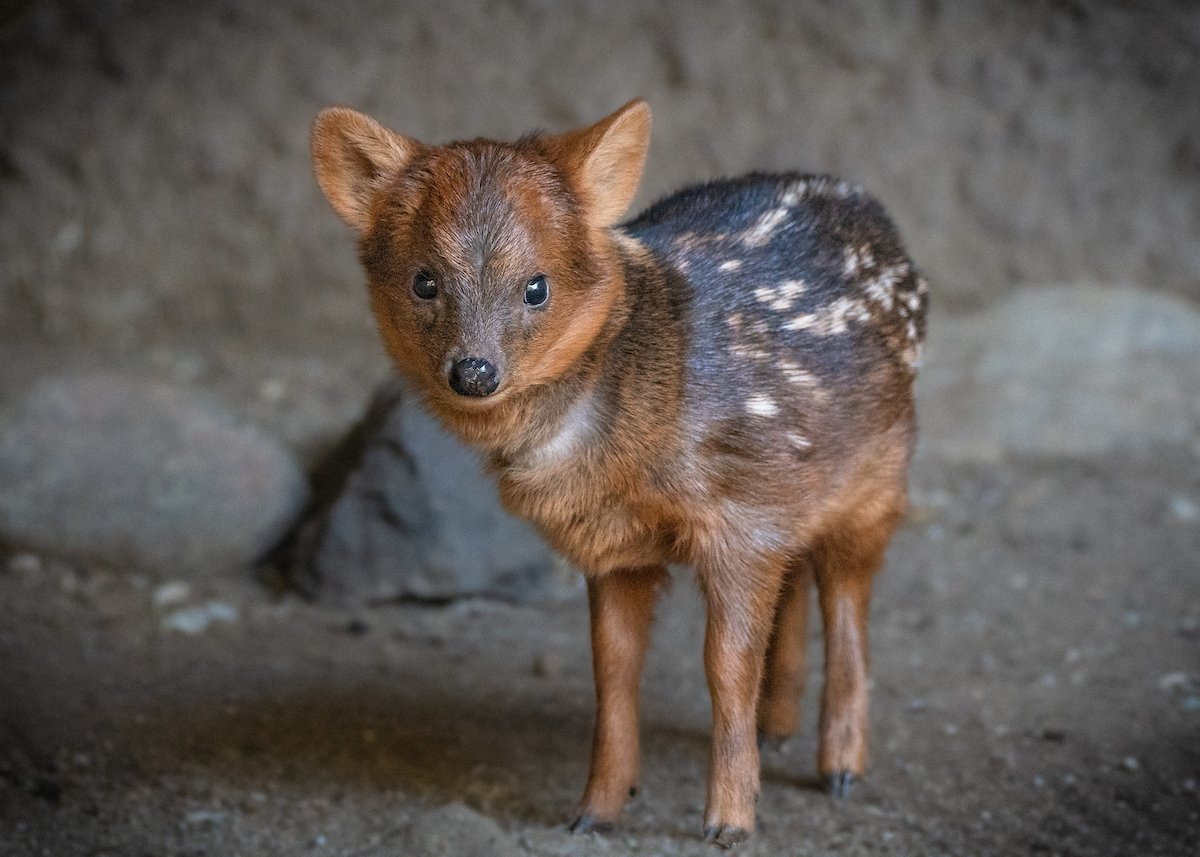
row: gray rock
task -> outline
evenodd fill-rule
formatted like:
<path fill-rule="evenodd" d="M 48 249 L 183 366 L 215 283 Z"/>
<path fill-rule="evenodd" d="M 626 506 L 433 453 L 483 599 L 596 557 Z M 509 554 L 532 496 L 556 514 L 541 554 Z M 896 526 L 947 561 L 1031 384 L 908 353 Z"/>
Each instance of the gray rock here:
<path fill-rule="evenodd" d="M 286 449 L 254 428 L 241 425 L 180 389 L 105 372 L 52 378 L 38 382 L 16 406 L 0 415 L 0 541 L 50 554 L 97 561 L 117 567 L 134 567 L 194 574 L 245 568 L 278 543 L 306 501 L 308 487 L 304 474 Z"/>
<path fill-rule="evenodd" d="M 1138 289 L 1092 286 L 1076 286 L 1022 291 L 987 310 L 959 318 L 934 318 L 926 362 L 918 386 L 922 452 L 946 459 L 994 461 L 1008 454 L 1084 456 L 1193 440 L 1200 425 L 1200 311 L 1179 298 Z"/>
<path fill-rule="evenodd" d="M 408 597 L 438 601 L 476 593 L 519 599 L 536 593 L 551 576 L 554 555 L 530 527 L 503 511 L 493 482 L 483 474 L 477 454 L 450 436 L 392 381 L 378 393 L 363 420 L 332 455 L 316 478 L 318 499 L 314 509 L 298 531 L 288 555 L 289 578 L 300 591 L 313 598 L 346 605 Z"/>

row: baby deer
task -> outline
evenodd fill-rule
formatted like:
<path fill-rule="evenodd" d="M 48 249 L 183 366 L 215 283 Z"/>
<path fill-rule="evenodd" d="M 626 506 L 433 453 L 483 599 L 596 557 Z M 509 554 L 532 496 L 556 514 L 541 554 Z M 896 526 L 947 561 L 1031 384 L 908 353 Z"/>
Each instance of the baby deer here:
<path fill-rule="evenodd" d="M 651 109 L 637 99 L 592 126 L 558 135 L 535 134 L 510 143 L 480 139 L 434 146 L 394 133 L 361 113 L 335 106 L 319 113 L 310 138 L 317 181 L 337 213 L 357 231 L 374 313 L 387 350 L 409 385 L 453 433 L 482 449 L 506 507 L 529 522 L 587 576 L 597 708 L 590 774 L 571 829 L 582 832 L 612 824 L 639 780 L 638 695 L 654 608 L 672 562 L 693 566 L 708 608 L 704 659 L 712 703 L 713 731 L 704 833 L 708 840 L 726 846 L 746 838 L 754 827 L 761 739 L 782 739 L 795 731 L 803 682 L 809 593 L 815 581 L 823 623 L 826 669 L 820 716 L 819 769 L 833 795 L 842 796 L 866 763 L 868 715 L 868 611 L 872 581 L 906 504 L 906 473 L 915 435 L 912 386 L 924 331 L 927 289 L 880 205 L 855 186 L 826 176 L 758 174 L 691 187 L 659 202 L 633 221 L 618 225 L 638 186 L 649 142 Z"/>

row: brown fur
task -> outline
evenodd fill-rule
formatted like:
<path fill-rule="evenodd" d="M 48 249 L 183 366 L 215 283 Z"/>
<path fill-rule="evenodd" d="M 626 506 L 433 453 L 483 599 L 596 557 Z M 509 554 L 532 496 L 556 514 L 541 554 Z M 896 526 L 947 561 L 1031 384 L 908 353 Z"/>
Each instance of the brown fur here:
<path fill-rule="evenodd" d="M 636 191 L 648 144 L 650 108 L 637 100 L 591 127 L 557 136 L 532 136 L 509 145 L 480 139 L 429 148 L 342 107 L 323 111 L 313 127 L 313 157 L 319 183 L 338 213 L 357 230 L 381 336 L 398 369 L 452 432 L 483 449 L 507 508 L 525 518 L 588 577 L 598 715 L 590 773 L 573 830 L 612 823 L 638 779 L 637 696 L 654 606 L 669 562 L 694 565 L 709 609 L 704 655 L 713 705 L 713 741 L 705 827 L 708 838 L 727 846 L 751 832 L 759 783 L 758 733 L 780 740 L 795 731 L 803 682 L 809 589 L 815 581 L 825 630 L 826 678 L 821 706 L 820 769 L 824 775 L 861 775 L 867 747 L 867 613 L 873 576 L 904 507 L 905 474 L 913 438 L 912 360 L 923 324 L 923 302 L 906 338 L 902 320 L 865 303 L 847 303 L 873 357 L 853 387 L 831 388 L 795 366 L 771 339 L 735 313 L 728 320 L 729 352 L 763 363 L 761 390 L 729 389 L 691 369 L 700 355 L 714 355 L 715 329 L 688 321 L 686 273 L 703 262 L 700 252 L 760 253 L 800 192 L 739 231 L 680 235 L 673 256 L 655 252 L 616 224 Z M 479 354 L 495 363 L 502 381 L 485 399 L 460 396 L 445 383 L 451 362 Z M 548 277 L 553 295 L 542 309 L 521 306 L 522 284 L 538 272 Z M 415 299 L 409 286 L 418 270 L 429 272 L 440 287 L 437 300 Z M 845 328 L 845 314 L 811 323 L 811 336 L 830 336 Z M 876 262 L 869 248 L 852 250 L 847 277 Z M 814 185 L 806 193 L 846 197 L 843 185 Z M 772 417 L 786 408 L 786 433 Z M 788 308 L 790 295 L 767 298 Z"/>

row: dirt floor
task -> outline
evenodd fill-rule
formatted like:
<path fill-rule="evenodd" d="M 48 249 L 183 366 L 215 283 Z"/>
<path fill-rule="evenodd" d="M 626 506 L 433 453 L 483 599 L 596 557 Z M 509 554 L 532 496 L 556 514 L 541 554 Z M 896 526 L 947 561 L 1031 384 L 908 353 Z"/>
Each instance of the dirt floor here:
<path fill-rule="evenodd" d="M 592 697 L 585 600 L 578 589 L 539 607 L 468 601 L 441 607 L 392 605 L 347 614 L 320 609 L 246 581 L 212 581 L 178 603 L 226 603 L 237 615 L 195 636 L 164 629 L 166 580 L 15 558 L 0 575 L 0 670 L 5 704 L 0 722 L 0 853 L 7 855 L 353 855 L 502 853 L 485 845 L 403 847 L 414 819 L 442 804 L 462 804 L 496 822 L 519 854 L 706 854 L 700 835 L 709 707 L 701 663 L 702 607 L 687 572 L 677 572 L 672 597 L 662 606 L 644 687 L 645 780 L 616 833 L 572 837 L 564 824 L 586 774 Z M 812 723 L 783 751 L 766 753 L 758 832 L 743 854 L 936 854 L 1189 855 L 1200 845 L 1200 688 L 1195 684 L 1200 627 L 1200 523 L 1180 519 L 1168 499 L 1196 492 L 1195 466 L 1187 451 L 1103 461 L 1013 461 L 1001 469 L 925 465 L 915 476 L 915 509 L 880 578 L 873 615 L 874 745 L 871 772 L 847 801 L 835 802 L 816 788 Z"/>
<path fill-rule="evenodd" d="M 178 2 L 0 1 L 0 413 L 41 378 L 101 365 L 209 398 L 283 442 L 306 466 L 348 428 L 387 369 L 372 328 L 350 237 L 317 193 L 307 164 L 307 122 L 324 103 L 349 102 L 427 140 L 569 128 L 644 94 L 655 108 L 655 137 L 639 205 L 686 182 L 756 168 L 828 169 L 862 182 L 887 202 L 934 287 L 935 322 L 989 307 L 1021 288 L 1100 282 L 1200 301 L 1200 7 L 1188 2 L 585 3 L 513 2 Z M 389 604 L 347 612 L 312 605 L 281 589 L 269 568 L 184 577 L 177 568 L 108 568 L 0 544 L 0 857 L 603 855 L 715 854 L 700 841 L 709 727 L 699 595 L 684 569 L 661 610 L 643 691 L 643 788 L 611 835 L 570 836 L 564 827 L 586 776 L 593 700 L 584 592 L 577 580 L 526 606 L 470 598 L 441 605 Z M 1197 855 L 1200 842 L 1200 422 L 1189 437 L 1167 445 L 1134 436 L 1102 453 L 1067 458 L 1009 450 L 983 463 L 922 447 L 912 478 L 913 513 L 894 543 L 873 604 L 873 748 L 870 772 L 845 802 L 817 789 L 812 704 L 799 737 L 766 755 L 757 835 L 738 850 L 747 855 Z M 812 701 L 819 687 L 820 647 L 814 640 Z"/>

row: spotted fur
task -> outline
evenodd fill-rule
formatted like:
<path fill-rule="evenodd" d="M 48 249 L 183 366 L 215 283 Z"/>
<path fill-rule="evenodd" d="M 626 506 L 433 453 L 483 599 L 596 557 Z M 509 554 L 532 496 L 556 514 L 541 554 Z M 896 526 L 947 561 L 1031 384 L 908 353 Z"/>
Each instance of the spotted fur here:
<path fill-rule="evenodd" d="M 693 565 L 710 610 L 704 656 L 713 698 L 714 735 L 704 831 L 711 840 L 727 845 L 752 831 L 758 783 L 756 732 L 776 739 L 794 731 L 804 665 L 804 627 L 810 587 L 815 581 L 825 625 L 826 661 L 818 766 L 837 794 L 864 768 L 866 757 L 866 615 L 872 577 L 904 507 L 905 475 L 915 432 L 912 387 L 924 335 L 927 288 L 879 204 L 856 186 L 827 176 L 759 174 L 692 187 L 655 204 L 633 221 L 617 225 L 636 188 L 648 145 L 650 113 L 644 102 L 634 102 L 592 126 L 557 136 L 534 135 L 513 143 L 479 140 L 431 146 L 395 133 L 344 107 L 324 111 L 313 127 L 313 153 L 318 181 L 339 214 L 356 229 L 381 335 L 399 370 L 450 430 L 482 449 L 507 507 L 528 520 L 588 577 L 598 704 L 591 773 L 572 829 L 612 823 L 638 777 L 637 694 L 653 605 L 672 562 Z M 456 394 L 446 382 L 450 365 L 468 356 L 490 361 L 500 377 L 495 393 L 478 399 Z M 545 274 L 552 297 L 536 310 L 520 302 L 524 282 Z M 436 299 L 414 297 L 410 284 L 419 270 L 438 283 Z"/>

